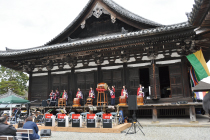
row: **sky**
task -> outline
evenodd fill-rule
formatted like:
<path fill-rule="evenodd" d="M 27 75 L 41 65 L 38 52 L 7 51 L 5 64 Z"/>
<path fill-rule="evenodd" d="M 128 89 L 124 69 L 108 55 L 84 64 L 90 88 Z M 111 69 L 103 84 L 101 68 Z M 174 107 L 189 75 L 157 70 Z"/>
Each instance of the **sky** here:
<path fill-rule="evenodd" d="M 24 49 L 43 45 L 49 41 L 57 35 L 69 24 L 73 21 L 82 10 L 86 4 L 87 4 L 88 0 L 27 0 L 0 0 L 0 51 L 5 49 L 7 47 L 13 49 Z M 179 23 L 187 21 L 186 12 L 191 12 L 195 0 L 128 0 L 113 0 L 117 3 L 126 9 L 138 15 L 161 24 L 167 25 Z M 210 83 L 210 78 L 205 81 Z M 207 63 L 210 69 L 210 62 Z"/>
<path fill-rule="evenodd" d="M 69 24 L 73 21 L 83 8 L 89 0 L 24 0 L 0 0 L 0 50 L 5 50 L 5 46 L 12 49 L 21 49 L 35 47 L 43 45 L 49 41 L 57 35 Z M 178 23 L 187 21 L 187 16 L 184 14 L 187 12 L 191 12 L 194 2 L 194 0 L 128 0 L 113 0 L 117 3 L 128 10 L 134 13 L 143 17 L 162 24 L 166 25 Z"/>

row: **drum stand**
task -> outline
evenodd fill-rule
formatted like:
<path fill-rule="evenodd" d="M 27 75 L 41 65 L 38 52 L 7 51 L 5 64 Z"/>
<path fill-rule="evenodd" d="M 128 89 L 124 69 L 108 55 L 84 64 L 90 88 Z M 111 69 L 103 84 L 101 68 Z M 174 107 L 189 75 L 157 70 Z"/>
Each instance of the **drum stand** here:
<path fill-rule="evenodd" d="M 97 107 L 99 103 L 100 105 L 103 104 L 107 104 L 108 106 L 108 102 L 107 99 L 108 101 L 107 94 L 106 95 L 104 91 L 98 91 L 97 102 Z M 101 97 L 104 96 L 104 101 L 101 101 Z M 99 97 L 100 95 L 100 99 L 99 101 Z"/>
<path fill-rule="evenodd" d="M 139 131 L 136 132 L 136 125 L 139 129 L 143 134 L 145 137 L 145 135 L 141 129 L 140 126 L 143 128 L 142 126 L 137 120 L 136 115 L 134 110 L 134 114 L 132 116 L 132 124 L 130 128 L 128 130 L 125 135 L 129 134 L 133 134 L 137 133 Z M 129 132 L 133 127 L 134 131 L 134 132 L 129 133 Z"/>

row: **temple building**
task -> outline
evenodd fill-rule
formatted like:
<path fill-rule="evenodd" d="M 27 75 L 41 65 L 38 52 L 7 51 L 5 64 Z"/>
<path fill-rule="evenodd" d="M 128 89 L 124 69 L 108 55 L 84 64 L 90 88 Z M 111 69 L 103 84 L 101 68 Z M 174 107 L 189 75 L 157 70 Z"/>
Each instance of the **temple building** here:
<path fill-rule="evenodd" d="M 187 14 L 188 21 L 181 23 L 170 25 L 163 25 L 147 19 L 133 13 L 125 9 L 111 0 L 90 0 L 77 17 L 59 34 L 45 44 L 44 45 L 28 49 L 18 50 L 8 49 L 0 52 L 0 64 L 4 66 L 12 69 L 26 72 L 30 75 L 29 80 L 29 90 L 28 99 L 32 101 L 37 100 L 36 104 L 41 104 L 41 101 L 47 99 L 51 90 L 59 89 L 59 91 L 67 90 L 69 96 L 68 101 L 71 103 L 76 94 L 78 86 L 86 97 L 90 87 L 96 88 L 97 84 L 101 82 L 105 82 L 110 86 L 115 85 L 116 89 L 116 99 L 115 103 L 118 104 L 118 98 L 123 85 L 128 89 L 129 95 L 136 95 L 137 89 L 140 83 L 144 86 L 145 95 L 148 103 L 170 103 L 180 101 L 192 101 L 192 93 L 190 85 L 190 78 L 188 72 L 190 65 L 185 55 L 193 53 L 201 48 L 207 62 L 210 58 L 209 51 L 210 39 L 210 17 L 209 12 L 210 4 L 210 0 L 195 0 L 195 4 L 193 5 L 192 12 Z"/>

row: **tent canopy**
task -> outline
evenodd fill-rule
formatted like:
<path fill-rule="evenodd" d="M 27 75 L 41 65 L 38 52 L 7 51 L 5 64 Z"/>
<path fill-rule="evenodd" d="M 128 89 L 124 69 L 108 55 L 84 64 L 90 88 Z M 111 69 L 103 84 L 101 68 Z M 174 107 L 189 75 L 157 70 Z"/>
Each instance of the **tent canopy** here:
<path fill-rule="evenodd" d="M 13 95 L 10 95 L 10 96 L 3 98 L 0 99 L 0 104 L 10 104 L 23 103 L 29 103 L 30 101 L 23 99 Z"/>

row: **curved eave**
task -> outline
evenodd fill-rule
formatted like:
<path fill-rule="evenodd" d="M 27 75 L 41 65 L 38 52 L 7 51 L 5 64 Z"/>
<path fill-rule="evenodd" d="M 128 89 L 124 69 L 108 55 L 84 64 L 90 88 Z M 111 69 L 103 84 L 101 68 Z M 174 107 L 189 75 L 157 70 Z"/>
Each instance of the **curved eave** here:
<path fill-rule="evenodd" d="M 194 26 L 198 26 L 196 27 L 200 26 L 205 19 L 205 18 L 209 11 L 210 7 L 210 1 L 208 0 L 195 0 L 195 4 L 194 4 L 191 12 L 189 13 L 187 13 L 188 20 L 191 25 Z"/>
<path fill-rule="evenodd" d="M 89 0 L 89 1 L 83 9 L 75 19 L 60 33 L 44 45 L 50 45 L 58 43 L 58 42 L 63 40 L 63 38 L 65 38 L 75 31 L 85 19 L 91 11 L 97 2 L 101 3 L 102 4 L 111 11 L 114 15 L 118 15 L 117 18 L 129 24 L 130 21 L 132 25 L 140 29 L 139 24 L 144 24 L 152 28 L 162 26 L 164 26 L 160 24 L 144 18 L 133 13 L 125 9 L 117 4 L 111 0 Z"/>
<path fill-rule="evenodd" d="M 75 41 L 68 43 L 57 44 L 53 45 L 36 47 L 34 48 L 16 51 L 1 51 L 0 54 L 0 59 L 3 60 L 7 60 L 8 58 L 21 57 L 27 55 L 32 56 L 33 54 L 37 54 L 46 53 L 68 49 L 80 48 L 84 46 L 90 46 L 96 44 L 103 44 L 109 42 L 123 41 L 124 40 L 131 39 L 135 38 L 140 39 L 144 37 L 148 37 L 158 35 L 168 35 L 171 33 L 177 32 L 181 32 L 187 30 L 193 30 L 192 26 L 190 25 L 186 22 L 182 23 L 168 26 L 159 27 L 151 29 L 145 29 L 140 31 L 125 33 L 126 34 L 118 33 L 118 34 L 102 36 L 94 37 L 87 39 L 83 39 Z"/>

